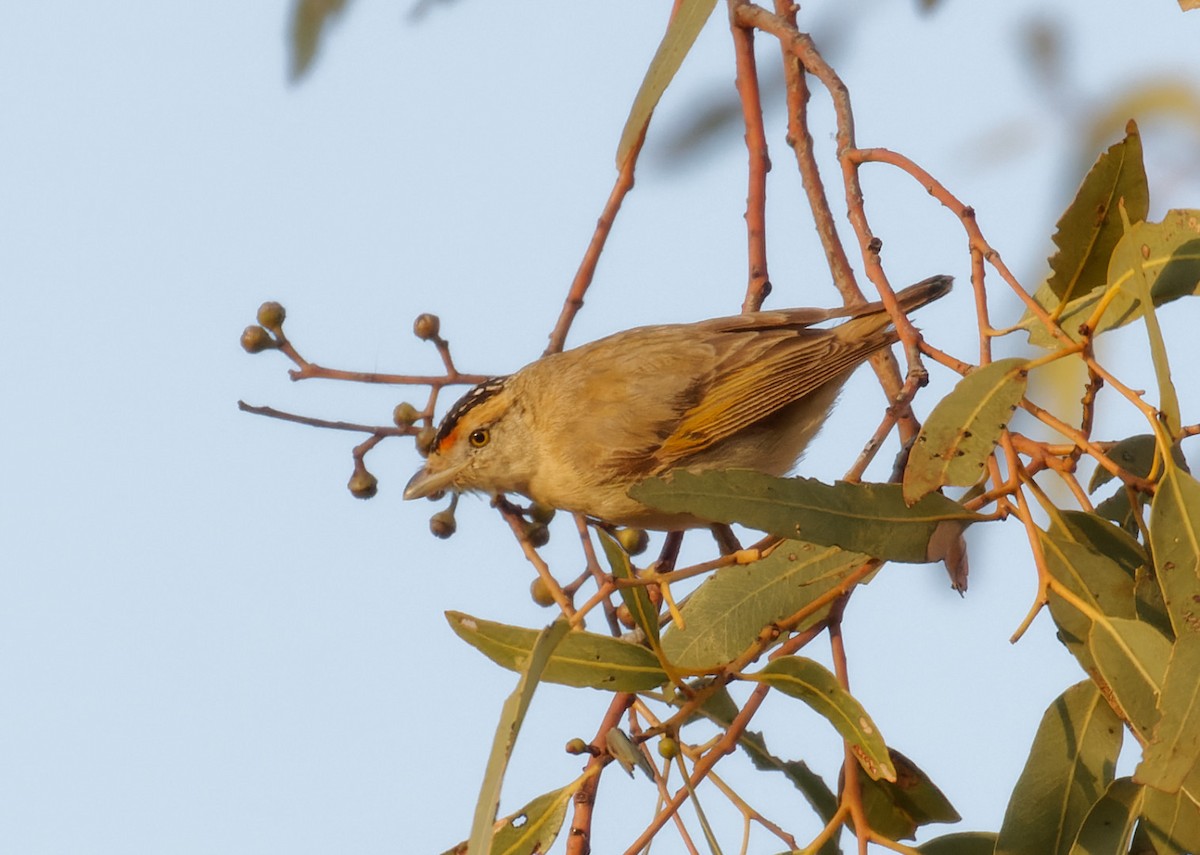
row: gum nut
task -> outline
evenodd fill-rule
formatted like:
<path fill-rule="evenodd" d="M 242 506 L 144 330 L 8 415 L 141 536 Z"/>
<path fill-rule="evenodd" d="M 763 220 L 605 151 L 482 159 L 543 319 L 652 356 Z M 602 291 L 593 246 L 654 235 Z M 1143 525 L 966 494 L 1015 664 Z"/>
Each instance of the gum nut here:
<path fill-rule="evenodd" d="M 241 336 L 240 342 L 243 349 L 247 352 L 252 354 L 276 347 L 276 343 L 265 328 L 257 325 L 246 326 Z"/>
<path fill-rule="evenodd" d="M 629 555 L 634 556 L 638 555 L 645 551 L 649 543 L 649 536 L 643 529 L 625 528 L 616 533 L 616 537 L 618 541 Z"/>
<path fill-rule="evenodd" d="M 414 335 L 421 340 L 429 340 L 437 337 L 440 330 L 440 319 L 436 315 L 428 313 L 422 313 L 415 320 L 413 326 Z"/>
<path fill-rule="evenodd" d="M 405 428 L 411 426 L 419 417 L 419 413 L 411 403 L 405 401 L 396 405 L 393 411 L 393 422 L 399 427 Z"/>
<path fill-rule="evenodd" d="M 271 330 L 278 331 L 282 326 L 286 316 L 286 312 L 284 308 L 279 302 L 269 301 L 263 303 L 259 308 L 257 314 L 258 323 L 264 327 Z"/>
<path fill-rule="evenodd" d="M 441 539 L 446 539 L 454 535 L 456 531 L 456 522 L 454 514 L 450 509 L 446 509 L 431 516 L 429 524 L 431 533 L 435 536 Z"/>
<path fill-rule="evenodd" d="M 539 576 L 532 581 L 530 587 L 530 594 L 533 601 L 538 605 L 544 607 L 554 606 L 555 600 L 547 583 Z"/>
<path fill-rule="evenodd" d="M 364 468 L 356 468 L 347 485 L 353 496 L 362 499 L 370 499 L 376 495 L 378 487 L 378 480 L 374 475 Z"/>

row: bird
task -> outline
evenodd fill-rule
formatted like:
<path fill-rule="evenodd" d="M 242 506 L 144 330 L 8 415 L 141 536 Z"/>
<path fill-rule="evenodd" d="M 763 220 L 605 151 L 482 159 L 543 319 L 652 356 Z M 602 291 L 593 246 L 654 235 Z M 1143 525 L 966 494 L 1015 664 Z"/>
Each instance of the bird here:
<path fill-rule="evenodd" d="M 545 355 L 512 374 L 491 378 L 473 387 L 446 413 L 437 430 L 423 466 L 406 485 L 404 499 L 434 497 L 445 491 L 519 495 L 555 509 L 577 513 L 609 525 L 668 531 L 710 526 L 712 522 L 689 514 L 658 511 L 629 496 L 629 490 L 640 482 L 677 470 L 750 469 L 776 476 L 787 475 L 827 418 L 844 383 L 864 360 L 899 340 L 891 319 L 880 301 L 832 309 L 798 308 L 760 311 L 696 322 L 637 327 L 562 352 Z M 935 276 L 897 292 L 898 305 L 906 314 L 949 293 L 953 277 Z M 843 322 L 828 328 L 814 325 L 841 318 Z"/>

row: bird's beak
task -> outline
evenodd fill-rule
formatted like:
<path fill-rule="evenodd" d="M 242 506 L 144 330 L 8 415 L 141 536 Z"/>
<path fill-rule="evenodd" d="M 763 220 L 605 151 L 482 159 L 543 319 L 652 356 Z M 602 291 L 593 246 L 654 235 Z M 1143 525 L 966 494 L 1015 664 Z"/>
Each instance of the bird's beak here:
<path fill-rule="evenodd" d="M 438 471 L 431 471 L 427 464 L 411 478 L 404 489 L 403 498 L 409 500 L 426 497 L 452 487 L 452 483 L 463 467 L 462 465 L 454 466 Z"/>

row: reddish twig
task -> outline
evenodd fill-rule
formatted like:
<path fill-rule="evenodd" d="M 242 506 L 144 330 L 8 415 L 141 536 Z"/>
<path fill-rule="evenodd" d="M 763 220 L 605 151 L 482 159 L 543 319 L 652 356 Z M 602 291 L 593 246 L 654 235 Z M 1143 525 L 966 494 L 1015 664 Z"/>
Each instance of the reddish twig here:
<path fill-rule="evenodd" d="M 740 25 L 736 11 L 739 0 L 729 0 L 730 21 L 736 64 L 736 84 L 745 124 L 745 140 L 748 152 L 748 186 L 745 218 L 747 226 L 748 248 L 748 282 L 742 312 L 758 311 L 771 288 L 768 273 L 766 245 L 766 180 L 770 167 L 754 49 L 754 28 Z"/>
<path fill-rule="evenodd" d="M 645 126 L 619 170 L 616 181 L 597 223 L 594 233 L 571 285 L 559 317 L 550 335 L 544 354 L 560 352 L 564 347 L 567 334 L 576 315 L 583 305 L 585 294 L 593 280 L 598 261 L 624 199 L 634 185 L 634 174 L 637 160 L 644 142 L 646 131 Z"/>
<path fill-rule="evenodd" d="M 602 770 L 612 758 L 607 753 L 606 736 L 609 730 L 617 726 L 625 712 L 635 700 L 635 695 L 624 693 L 615 694 L 591 744 L 591 757 L 586 768 L 599 770 L 587 779 L 574 796 L 575 807 L 566 847 L 566 855 L 589 855 L 592 821 L 596 795 Z"/>

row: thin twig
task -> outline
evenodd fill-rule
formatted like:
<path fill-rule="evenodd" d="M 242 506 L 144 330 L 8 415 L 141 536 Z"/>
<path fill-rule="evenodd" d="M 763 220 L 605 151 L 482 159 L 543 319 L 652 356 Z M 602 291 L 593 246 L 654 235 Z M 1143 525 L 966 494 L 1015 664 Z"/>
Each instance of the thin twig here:
<path fill-rule="evenodd" d="M 770 166 L 754 50 L 754 28 L 740 25 L 736 11 L 739 0 L 729 0 L 730 25 L 733 39 L 736 64 L 736 84 L 745 124 L 745 140 L 749 156 L 747 201 L 745 217 L 748 241 L 748 282 L 742 312 L 758 311 L 770 290 L 766 246 L 766 179 Z"/>

